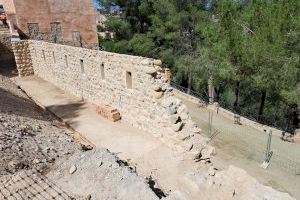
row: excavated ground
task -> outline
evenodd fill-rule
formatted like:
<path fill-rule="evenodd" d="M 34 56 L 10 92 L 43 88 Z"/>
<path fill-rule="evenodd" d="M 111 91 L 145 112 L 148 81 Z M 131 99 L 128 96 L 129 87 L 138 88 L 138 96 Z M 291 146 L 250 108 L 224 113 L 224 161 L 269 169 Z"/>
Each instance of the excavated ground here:
<path fill-rule="evenodd" d="M 163 191 L 154 180 L 156 173 L 144 173 L 144 177 L 138 176 L 134 169 L 126 162 L 121 160 L 114 154 L 105 149 L 100 144 L 95 150 L 83 140 L 78 140 L 73 131 L 69 130 L 52 115 L 36 106 L 9 78 L 0 75 L 0 183 L 0 199 L 35 199 L 41 199 L 45 200 L 56 199 L 97 200 L 101 199 L 148 200 L 162 199 L 169 200 L 205 199 L 217 200 L 222 199 L 237 199 L 242 200 L 247 199 L 264 200 L 293 200 L 288 194 L 284 194 L 262 185 L 243 170 L 232 166 L 225 170 L 219 169 L 211 163 L 197 163 L 193 161 L 195 170 L 182 154 L 177 159 L 172 158 L 174 152 L 169 149 L 169 156 L 156 154 L 147 156 L 137 161 L 145 167 L 144 172 L 148 170 L 152 171 L 161 168 L 162 175 L 158 179 L 179 180 L 177 190 L 167 190 L 169 187 L 162 187 Z M 192 190 L 194 198 L 187 198 L 182 182 Z M 183 171 L 174 175 L 174 168 L 178 164 Z M 153 156 L 156 161 L 154 166 L 150 166 Z M 166 154 L 166 149 L 161 149 L 157 152 Z M 141 165 L 134 165 L 141 171 Z M 175 176 L 171 179 L 167 176 Z M 134 152 L 139 151 L 137 147 Z"/>
<path fill-rule="evenodd" d="M 52 115 L 48 112 L 41 109 L 37 106 L 8 78 L 0 75 L 0 187 L 0 199 L 113 199 L 158 199 L 158 198 L 147 183 L 146 179 L 137 176 L 136 173 L 114 155 L 105 149 L 97 149 L 91 150 L 90 146 L 83 145 L 71 137 L 73 132 L 69 130 Z M 78 190 L 78 185 L 86 185 Z"/>

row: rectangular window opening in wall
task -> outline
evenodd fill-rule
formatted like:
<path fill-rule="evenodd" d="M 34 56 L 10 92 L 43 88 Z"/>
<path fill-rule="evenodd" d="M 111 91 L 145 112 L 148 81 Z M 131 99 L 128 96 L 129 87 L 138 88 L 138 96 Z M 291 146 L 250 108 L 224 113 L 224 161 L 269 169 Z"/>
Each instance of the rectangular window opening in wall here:
<path fill-rule="evenodd" d="M 43 51 L 42 49 L 43 59 L 46 60 L 45 53 L 44 49 Z"/>
<path fill-rule="evenodd" d="M 132 89 L 132 73 L 128 71 L 126 71 L 126 85 L 128 89 Z"/>
<path fill-rule="evenodd" d="M 56 63 L 56 59 L 54 51 L 52 52 L 53 58 L 54 63 Z"/>
<path fill-rule="evenodd" d="M 66 67 L 68 67 L 68 59 L 67 55 L 65 55 L 65 59 Z"/>
<path fill-rule="evenodd" d="M 104 80 L 105 80 L 105 74 L 104 63 L 102 63 L 100 67 L 101 69 L 101 79 Z"/>
<path fill-rule="evenodd" d="M 84 74 L 85 72 L 84 68 L 84 64 L 83 59 L 80 59 L 80 61 L 81 73 Z"/>
<path fill-rule="evenodd" d="M 30 40 L 31 39 L 39 39 L 40 36 L 39 25 L 38 23 L 27 23 L 27 26 Z"/>

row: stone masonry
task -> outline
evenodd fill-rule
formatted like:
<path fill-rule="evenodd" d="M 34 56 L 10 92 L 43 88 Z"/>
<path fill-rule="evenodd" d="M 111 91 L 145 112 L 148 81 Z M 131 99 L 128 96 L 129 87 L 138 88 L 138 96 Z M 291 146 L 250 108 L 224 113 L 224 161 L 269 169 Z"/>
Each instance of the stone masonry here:
<path fill-rule="evenodd" d="M 56 44 L 39 41 L 21 41 L 14 44 L 17 62 L 17 66 L 20 76 L 24 76 L 31 75 L 33 70 L 35 75 L 78 97 L 95 104 L 105 104 L 117 109 L 120 113 L 123 120 L 135 127 L 142 129 L 162 139 L 169 145 L 179 150 L 186 150 L 192 152 L 198 159 L 209 159 L 210 155 L 214 153 L 214 149 L 206 144 L 207 140 L 199 134 L 201 130 L 192 122 L 186 106 L 181 101 L 174 97 L 173 92 L 165 76 L 164 70 L 161 66 L 161 61 L 148 58 L 125 55 Z"/>
<path fill-rule="evenodd" d="M 18 66 L 18 73 L 20 77 L 29 76 L 34 74 L 32 65 L 30 53 L 29 48 L 29 43 L 28 41 L 24 41 L 22 42 L 12 42 L 13 52 L 14 52 L 16 65 Z"/>
<path fill-rule="evenodd" d="M 0 26 L 0 61 L 9 60 L 14 58 L 12 50 L 11 39 L 12 36 L 11 35 L 9 31 L 4 27 Z"/>

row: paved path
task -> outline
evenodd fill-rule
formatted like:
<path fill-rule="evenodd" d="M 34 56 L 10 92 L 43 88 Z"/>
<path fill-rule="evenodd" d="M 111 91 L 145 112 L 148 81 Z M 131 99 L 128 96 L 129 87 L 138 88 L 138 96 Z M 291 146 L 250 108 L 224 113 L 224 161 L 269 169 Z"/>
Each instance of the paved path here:
<path fill-rule="evenodd" d="M 159 139 L 154 137 L 149 133 L 134 128 L 122 122 L 113 123 L 99 116 L 94 110 L 94 106 L 66 93 L 53 85 L 39 78 L 32 76 L 33 77 L 17 78 L 15 79 L 18 85 L 35 101 L 55 114 L 90 141 L 95 145 L 100 147 L 104 147 L 117 154 L 121 159 L 128 160 L 131 164 L 136 165 L 138 173 L 144 176 L 151 175 L 155 178 L 160 186 L 167 192 L 177 190 L 184 192 L 188 199 L 198 199 L 199 194 L 198 189 L 193 182 L 185 175 L 195 172 L 197 168 L 197 164 L 190 159 L 186 159 L 185 155 L 181 153 L 177 153 L 162 143 Z"/>
<path fill-rule="evenodd" d="M 213 111 L 213 130 L 218 133 L 212 141 L 212 145 L 217 148 L 217 155 L 220 159 L 217 161 L 223 161 L 223 165 L 233 164 L 244 169 L 262 183 L 266 185 L 269 185 L 278 190 L 288 192 L 300 200 L 300 145 L 283 141 L 277 136 L 273 136 L 272 141 L 271 149 L 274 153 L 269 167 L 266 171 L 260 167 L 265 155 L 265 151 L 267 140 L 267 134 L 249 126 L 243 125 L 237 125 L 233 123 L 233 119 L 229 119 Z M 209 111 L 204 107 L 200 107 L 196 104 L 188 100 L 178 96 L 188 107 L 193 121 L 197 123 L 200 126 L 204 133 L 208 133 L 208 127 Z"/>

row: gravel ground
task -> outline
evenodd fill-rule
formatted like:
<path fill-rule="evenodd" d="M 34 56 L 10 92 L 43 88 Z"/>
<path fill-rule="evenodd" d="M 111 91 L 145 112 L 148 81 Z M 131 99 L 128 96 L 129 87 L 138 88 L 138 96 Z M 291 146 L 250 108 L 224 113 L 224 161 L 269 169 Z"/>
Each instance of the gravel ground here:
<path fill-rule="evenodd" d="M 92 200 L 108 199 L 153 200 L 159 199 L 151 189 L 144 178 L 140 177 L 135 173 L 133 168 L 129 167 L 127 163 L 120 160 L 106 149 L 100 148 L 82 153 L 78 153 L 66 160 L 62 160 L 55 165 L 55 169 L 46 175 L 49 179 L 61 188 L 63 188 L 67 193 L 71 193 L 77 195 L 90 196 Z"/>
<path fill-rule="evenodd" d="M 92 150 L 76 141 L 71 136 L 72 132 L 64 127 L 54 116 L 38 107 L 8 78 L 0 75 L 0 187 L 0 199 L 20 199 L 120 199 L 157 199 L 157 195 L 151 190 L 145 178 L 140 177 L 122 161 L 105 149 Z M 70 173 L 75 168 L 74 172 Z"/>
<path fill-rule="evenodd" d="M 2 158 L 0 164 L 0 176 L 12 174 L 24 169 L 36 169 L 40 171 L 46 170 L 57 159 L 67 157 L 76 151 L 80 151 L 81 147 L 80 143 L 75 143 L 72 138 L 67 135 L 71 133 L 66 129 L 57 127 L 56 124 L 59 124 L 55 117 L 38 107 L 21 91 L 8 79 L 2 76 L 0 78 L 0 157 Z"/>

